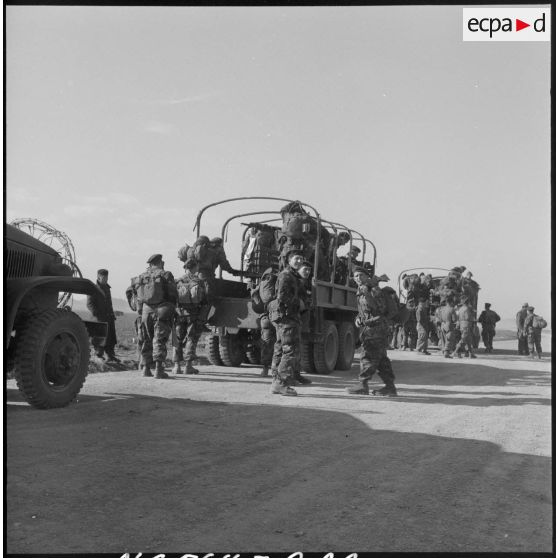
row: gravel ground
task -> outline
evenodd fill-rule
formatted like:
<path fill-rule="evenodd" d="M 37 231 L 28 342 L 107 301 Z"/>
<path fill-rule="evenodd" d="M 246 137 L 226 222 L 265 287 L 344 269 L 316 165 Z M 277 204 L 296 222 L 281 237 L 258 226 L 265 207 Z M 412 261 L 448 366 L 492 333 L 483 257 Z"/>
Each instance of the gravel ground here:
<path fill-rule="evenodd" d="M 478 360 L 453 360 L 390 350 L 400 397 L 349 396 L 343 389 L 357 378 L 358 367 L 328 376 L 310 376 L 313 385 L 298 388 L 298 398 L 283 397 L 269 394 L 270 379 L 260 377 L 258 367 L 233 368 L 201 366 L 199 376 L 178 376 L 166 381 L 143 378 L 135 369 L 90 374 L 78 399 L 65 409 L 42 411 L 33 410 L 22 399 L 13 380 L 8 380 L 6 396 L 7 484 L 6 540 L 8 553 L 183 552 L 405 551 L 410 552 L 551 552 L 553 543 L 551 363 L 549 356 L 535 361 L 514 355 L 515 341 L 498 341 L 495 354 L 479 354 Z"/>

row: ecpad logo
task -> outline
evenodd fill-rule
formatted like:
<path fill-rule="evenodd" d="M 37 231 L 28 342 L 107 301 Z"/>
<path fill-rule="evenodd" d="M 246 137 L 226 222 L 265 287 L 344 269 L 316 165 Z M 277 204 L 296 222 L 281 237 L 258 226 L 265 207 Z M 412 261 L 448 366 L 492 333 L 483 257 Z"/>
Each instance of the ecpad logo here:
<path fill-rule="evenodd" d="M 550 25 L 551 21 L 550 8 L 515 8 L 463 8 L 463 41 L 550 41 Z"/>

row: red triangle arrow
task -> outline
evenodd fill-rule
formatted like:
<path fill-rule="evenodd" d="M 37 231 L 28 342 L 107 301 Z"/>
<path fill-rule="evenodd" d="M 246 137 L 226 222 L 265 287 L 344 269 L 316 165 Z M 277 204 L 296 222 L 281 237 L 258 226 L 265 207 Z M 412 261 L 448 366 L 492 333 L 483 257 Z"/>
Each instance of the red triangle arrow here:
<path fill-rule="evenodd" d="M 516 31 L 519 31 L 526 28 L 526 27 L 530 27 L 530 24 L 526 23 L 523 21 L 519 19 L 516 19 Z"/>

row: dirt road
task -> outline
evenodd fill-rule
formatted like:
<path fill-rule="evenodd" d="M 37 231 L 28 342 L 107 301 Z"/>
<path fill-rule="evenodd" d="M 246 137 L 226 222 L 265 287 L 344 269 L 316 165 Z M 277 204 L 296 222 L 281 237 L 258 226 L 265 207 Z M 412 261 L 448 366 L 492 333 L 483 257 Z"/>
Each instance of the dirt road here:
<path fill-rule="evenodd" d="M 328 376 L 312 376 L 313 385 L 298 388 L 298 398 L 269 395 L 269 379 L 258 377 L 258 367 L 229 368 L 204 366 L 199 376 L 181 376 L 164 382 L 140 377 L 137 371 L 90 374 L 78 401 L 62 410 L 36 411 L 24 403 L 11 379 L 7 387 L 7 548 L 9 553 L 147 552 L 362 551 L 457 551 L 548 552 L 552 550 L 551 368 L 549 356 L 538 362 L 513 355 L 514 342 L 496 343 L 499 353 L 472 360 L 455 360 L 391 351 L 400 397 L 387 399 L 347 395 L 343 388 L 356 378 L 358 368 Z"/>

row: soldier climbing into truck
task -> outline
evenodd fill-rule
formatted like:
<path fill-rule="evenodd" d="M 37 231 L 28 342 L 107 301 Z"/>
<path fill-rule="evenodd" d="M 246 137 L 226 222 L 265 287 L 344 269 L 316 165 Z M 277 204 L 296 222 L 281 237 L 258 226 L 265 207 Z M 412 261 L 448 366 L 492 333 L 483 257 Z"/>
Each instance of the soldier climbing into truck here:
<path fill-rule="evenodd" d="M 263 364 L 262 374 L 268 374 L 270 362 L 263 362 L 262 329 L 269 325 L 265 310 L 257 300 L 263 278 L 278 272 L 288 264 L 286 257 L 289 250 L 298 249 L 314 271 L 310 283 L 309 296 L 310 306 L 302 330 L 302 338 L 300 346 L 301 370 L 310 373 L 330 374 L 334 369 L 346 370 L 352 366 L 357 337 L 354 321 L 357 314 L 356 287 L 348 272 L 340 283 L 338 247 L 348 243 L 349 252 L 357 242 L 361 251 L 360 260 L 366 262 L 367 272 L 373 275 L 376 261 L 376 251 L 373 243 L 358 232 L 344 225 L 323 219 L 313 207 L 303 202 L 271 197 L 244 197 L 220 201 L 206 206 L 199 212 L 195 227 L 198 239 L 201 238 L 201 218 L 208 208 L 237 201 L 266 200 L 287 202 L 282 207 L 233 215 L 224 222 L 221 237 L 226 239 L 228 226 L 232 220 L 252 215 L 266 215 L 267 219 L 242 223 L 245 228 L 241 238 L 240 277 L 235 281 L 222 278 L 222 270 L 215 279 L 214 297 L 211 302 L 213 314 L 207 322 L 213 331 L 208 340 L 208 355 L 211 363 L 216 365 L 237 366 L 246 361 L 253 364 Z"/>

